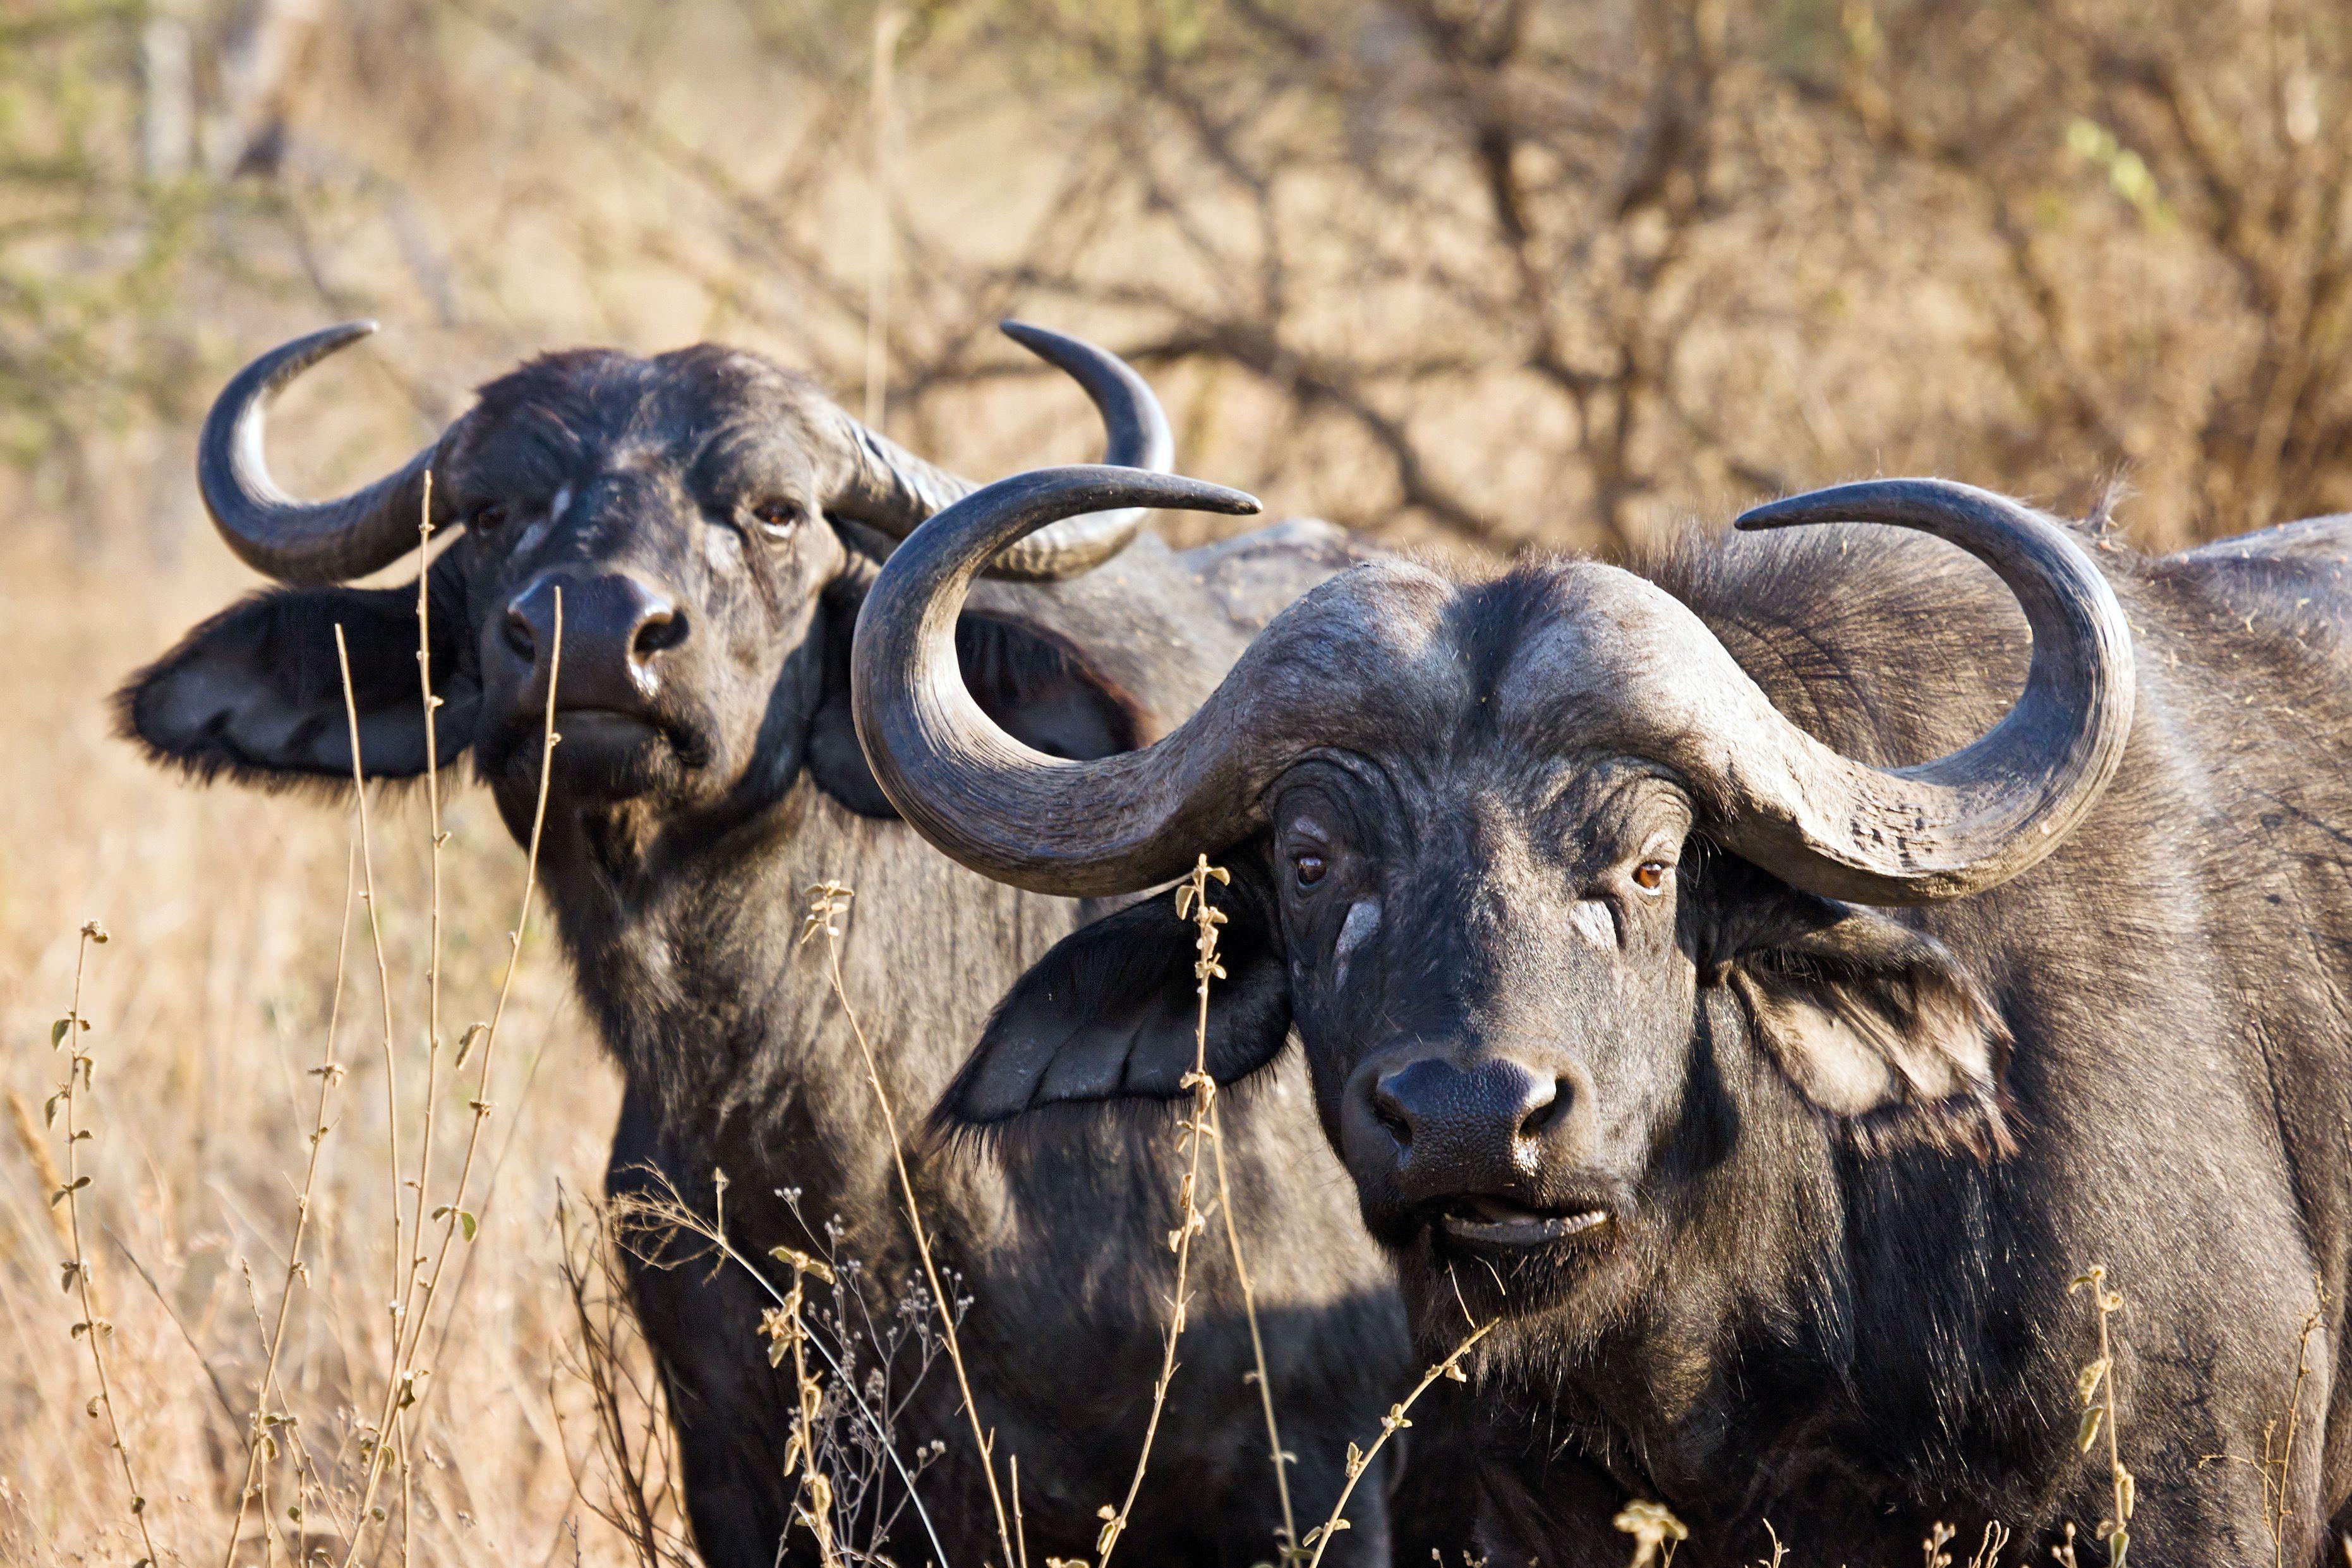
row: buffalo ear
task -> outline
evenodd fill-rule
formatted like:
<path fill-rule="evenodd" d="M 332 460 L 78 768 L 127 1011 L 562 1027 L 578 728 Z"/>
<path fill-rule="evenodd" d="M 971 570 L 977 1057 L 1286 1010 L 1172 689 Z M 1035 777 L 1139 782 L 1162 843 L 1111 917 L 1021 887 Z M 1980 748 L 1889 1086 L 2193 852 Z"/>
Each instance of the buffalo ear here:
<path fill-rule="evenodd" d="M 413 584 L 396 588 L 307 587 L 262 591 L 205 622 L 162 658 L 132 676 L 114 699 L 120 730 L 155 760 L 208 782 L 220 775 L 263 786 L 350 778 L 353 762 L 334 630 L 341 625 L 348 648 L 364 768 L 371 778 L 404 778 L 423 773 L 426 759 L 422 697 L 417 681 L 417 590 Z M 471 739 L 480 690 L 463 653 L 462 601 L 454 583 L 436 567 L 430 586 L 438 750 L 444 766 L 461 754 Z"/>
<path fill-rule="evenodd" d="M 1873 1154 L 1916 1144 L 1965 1151 L 1985 1159 L 2012 1152 L 2001 1079 L 2012 1045 L 2011 1032 L 1975 982 L 1943 942 L 1880 914 L 1801 892 L 1743 864 L 1728 875 L 1740 884 L 1727 901 L 1738 928 L 1721 933 L 1719 973 L 1745 1006 L 1755 1037 L 1789 1080 L 1812 1105 L 1836 1118 L 1861 1151 Z"/>
<path fill-rule="evenodd" d="M 957 648 L 964 680 L 981 709 L 1009 734 L 1045 754 L 1071 760 L 1093 760 L 1137 748 L 1141 722 L 1135 703 L 1083 666 L 1076 656 L 1042 635 L 1007 623 L 966 614 L 957 626 Z M 824 691 L 810 724 L 805 764 L 814 781 L 839 802 L 861 816 L 894 820 L 898 815 L 875 780 L 855 731 L 848 691 L 848 673 L 859 600 L 845 591 L 827 596 Z"/>
<path fill-rule="evenodd" d="M 1008 993 L 933 1115 L 934 1126 L 950 1130 L 999 1124 L 1045 1104 L 1129 1099 L 1171 1100 L 1190 1094 L 1182 1080 L 1194 1068 L 1198 1010 L 1197 927 L 1176 914 L 1171 897 L 1151 896 L 1079 930 L 1057 943 Z M 1270 1063 L 1284 1047 L 1291 1023 L 1288 985 L 1273 893 L 1260 868 L 1236 868 L 1231 886 L 1212 885 L 1211 903 L 1228 918 L 1218 929 L 1218 961 L 1226 973 L 1211 986 L 1205 1055 L 1206 1069 L 1220 1085 L 1235 1082 Z"/>

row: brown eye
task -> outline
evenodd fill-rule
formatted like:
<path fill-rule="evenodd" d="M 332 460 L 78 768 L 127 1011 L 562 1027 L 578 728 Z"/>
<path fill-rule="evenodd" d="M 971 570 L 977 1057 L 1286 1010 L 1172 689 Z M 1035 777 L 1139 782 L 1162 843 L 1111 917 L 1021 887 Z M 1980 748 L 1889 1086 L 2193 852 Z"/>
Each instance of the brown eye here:
<path fill-rule="evenodd" d="M 799 511 L 792 502 L 782 500 L 768 500 L 751 508 L 751 516 L 768 531 L 780 534 L 789 531 L 799 521 Z"/>
<path fill-rule="evenodd" d="M 1637 866 L 1633 873 L 1633 878 L 1637 886 L 1646 892 L 1656 892 L 1662 889 L 1670 868 L 1664 861 L 1648 860 Z"/>
<path fill-rule="evenodd" d="M 479 534 L 487 534 L 494 531 L 505 522 L 508 514 L 506 507 L 498 503 L 488 503 L 476 509 L 467 516 L 466 524 L 470 531 Z"/>
<path fill-rule="evenodd" d="M 1294 862 L 1297 879 L 1300 886 L 1310 887 L 1319 882 L 1327 872 L 1327 864 L 1323 857 L 1310 853 L 1297 856 Z"/>

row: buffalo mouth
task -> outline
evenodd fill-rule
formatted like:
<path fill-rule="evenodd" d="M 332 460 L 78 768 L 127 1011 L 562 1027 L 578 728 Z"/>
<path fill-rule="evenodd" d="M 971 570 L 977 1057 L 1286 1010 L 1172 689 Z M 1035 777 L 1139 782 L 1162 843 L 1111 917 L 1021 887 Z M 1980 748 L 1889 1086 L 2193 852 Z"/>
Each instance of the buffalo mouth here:
<path fill-rule="evenodd" d="M 1435 1216 L 1435 1225 L 1447 1237 L 1454 1241 L 1510 1249 L 1529 1249 L 1578 1240 L 1598 1240 L 1612 1226 L 1613 1216 L 1609 1209 L 1538 1210 L 1494 1196 L 1475 1195 L 1454 1200 Z"/>
<path fill-rule="evenodd" d="M 674 790 L 706 759 L 696 730 L 648 710 L 585 704 L 560 707 L 553 715 L 557 741 L 552 752 L 552 785 L 557 795 L 578 802 L 618 802 Z M 498 742 L 480 755 L 487 775 L 527 789 L 538 783 L 543 742 L 544 710 L 505 725 Z"/>
<path fill-rule="evenodd" d="M 610 752 L 625 752 L 667 739 L 662 727 L 642 715 L 607 708 L 584 707 L 558 709 L 555 725 L 563 743 L 585 750 Z"/>

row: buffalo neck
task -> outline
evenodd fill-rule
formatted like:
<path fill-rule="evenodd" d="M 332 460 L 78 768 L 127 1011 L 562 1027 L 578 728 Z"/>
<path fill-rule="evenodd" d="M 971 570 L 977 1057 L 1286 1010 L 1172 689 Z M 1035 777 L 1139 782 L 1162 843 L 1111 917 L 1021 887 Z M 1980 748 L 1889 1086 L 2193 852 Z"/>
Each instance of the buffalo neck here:
<path fill-rule="evenodd" d="M 835 881 L 851 892 L 835 923 L 842 988 L 861 1026 L 904 1141 L 918 1145 L 929 1110 L 983 1024 L 990 1003 L 1076 922 L 1076 903 L 1021 892 L 954 867 L 899 821 L 856 816 L 803 777 L 772 806 L 713 835 L 636 834 L 626 867 L 616 870 L 608 846 L 626 826 L 604 818 L 550 825 L 543 873 L 582 996 L 638 1101 L 652 1110 L 673 1180 L 707 1182 L 714 1165 L 777 1188 L 796 1189 L 809 1220 L 895 1215 L 889 1151 L 864 1057 L 833 987 L 834 940 L 805 929 L 813 886 Z M 958 1161 L 951 1191 L 926 1194 L 926 1202 L 992 1206 L 984 1164 Z M 749 1215 L 773 1195 L 765 1190 L 729 1198 L 730 1211 Z M 897 1228 L 849 1243 L 887 1251 Z"/>

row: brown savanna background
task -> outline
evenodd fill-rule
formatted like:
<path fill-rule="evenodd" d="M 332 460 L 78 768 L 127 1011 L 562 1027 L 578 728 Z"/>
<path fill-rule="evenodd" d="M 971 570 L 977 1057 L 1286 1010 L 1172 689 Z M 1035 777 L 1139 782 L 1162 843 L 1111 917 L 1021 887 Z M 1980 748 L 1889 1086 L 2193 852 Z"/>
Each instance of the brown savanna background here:
<path fill-rule="evenodd" d="M 2083 512 L 2121 479 L 2120 526 L 2154 549 L 2352 505 L 2351 10 L 2285 0 L 2028 4 L 1059 0 L 873 6 L 814 0 L 0 0 L 0 586 L 12 740 L 0 762 L 0 1083 L 24 1109 L 0 1136 L 0 1561 L 131 1561 L 144 1524 L 166 1562 L 222 1562 L 309 1145 L 353 826 L 348 800 L 181 788 L 110 738 L 105 696 L 125 673 L 253 582 L 213 542 L 192 492 L 192 426 L 227 373 L 262 347 L 335 319 L 378 315 L 384 335 L 304 383 L 278 420 L 279 471 L 322 491 L 404 458 L 487 376 L 545 348 L 729 339 L 803 366 L 915 447 L 980 477 L 1092 450 L 1083 403 L 993 333 L 1009 312 L 1097 336 L 1147 367 L 1176 417 L 1182 467 L 1383 536 L 1473 551 L 1626 548 L 1778 490 L 1878 472 L 1943 472 Z M 426 1331 L 428 1382 L 373 1556 L 452 1563 L 631 1562 L 640 1548 L 604 1520 L 623 1495 L 560 1259 L 583 1222 L 557 1194 L 595 1192 L 618 1094 L 541 926 L 528 941 L 488 1097 L 496 1105 L 469 1203 L 481 1220 Z M 334 1104 L 271 1408 L 293 1413 L 236 1560 L 341 1548 L 361 1430 L 383 1395 L 392 1187 L 379 991 L 362 908 L 353 901 Z M 488 1014 L 520 893 L 521 862 L 482 796 L 456 785 L 446 806 L 445 1035 Z M 89 953 L 79 1208 L 121 1427 L 146 1507 L 135 1519 L 59 1268 L 64 1122 L 44 1128 L 84 920 L 113 934 Z M 408 1150 L 420 1126 L 426 862 L 423 796 L 382 799 L 373 824 Z M 463 1142 L 470 1084 L 446 1086 L 443 1190 Z"/>

